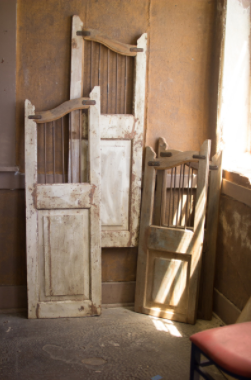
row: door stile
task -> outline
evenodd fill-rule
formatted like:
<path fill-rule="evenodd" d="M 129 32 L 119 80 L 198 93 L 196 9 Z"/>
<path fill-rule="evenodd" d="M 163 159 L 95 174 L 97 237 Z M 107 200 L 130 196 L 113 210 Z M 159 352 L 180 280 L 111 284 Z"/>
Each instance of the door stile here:
<path fill-rule="evenodd" d="M 146 171 L 149 161 L 154 161 L 156 155 L 151 147 L 146 147 L 145 166 L 144 180 L 142 202 L 141 210 L 142 212 L 140 222 L 140 226 L 139 245 L 138 252 L 137 275 L 136 280 L 137 280 L 135 296 L 135 312 L 143 312 L 143 308 L 145 304 L 146 298 L 146 284 L 147 274 L 148 252 L 147 239 L 148 241 L 148 229 L 152 223 L 154 201 L 155 179 L 156 171 L 154 167 L 151 167 Z"/>
<path fill-rule="evenodd" d="M 188 308 L 187 317 L 188 323 L 193 324 L 196 319 L 198 302 L 199 288 L 199 282 L 201 267 L 202 259 L 202 255 L 204 232 L 205 219 L 206 211 L 206 206 L 208 185 L 209 167 L 209 161 L 211 146 L 211 140 L 206 140 L 202 145 L 200 152 L 200 155 L 205 157 L 205 159 L 199 160 L 199 163 L 197 179 L 198 180 L 196 197 L 195 206 L 194 227 L 193 252 L 190 250 L 192 253 L 190 271 L 189 301 Z"/>
<path fill-rule="evenodd" d="M 90 94 L 90 98 L 96 101 L 96 105 L 95 105 L 89 109 L 89 130 L 88 134 L 89 140 L 89 161 L 90 167 L 89 180 L 90 184 L 96 185 L 94 192 L 93 201 L 90 210 L 90 251 L 91 273 L 90 273 L 92 301 L 92 315 L 101 315 L 101 230 L 100 215 L 101 185 L 101 163 L 100 159 L 101 155 L 100 146 L 100 129 L 96 129 L 97 125 L 99 128 L 100 112 L 100 87 L 94 87 Z"/>
<path fill-rule="evenodd" d="M 25 195 L 26 201 L 26 237 L 27 269 L 27 282 L 28 304 L 28 318 L 37 318 L 36 312 L 39 293 L 38 288 L 38 256 L 37 258 L 38 250 L 38 214 L 35 203 L 36 203 L 35 196 L 37 180 L 37 125 L 34 120 L 28 119 L 28 115 L 35 115 L 35 108 L 27 98 L 25 101 L 25 177 L 25 187 L 26 191 Z"/>

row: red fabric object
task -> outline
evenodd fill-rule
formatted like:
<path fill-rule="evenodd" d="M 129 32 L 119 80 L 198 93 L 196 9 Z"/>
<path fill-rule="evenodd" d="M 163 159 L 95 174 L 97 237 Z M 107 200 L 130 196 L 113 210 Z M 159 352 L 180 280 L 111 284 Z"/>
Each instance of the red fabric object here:
<path fill-rule="evenodd" d="M 195 345 L 217 364 L 228 371 L 246 378 L 251 378 L 251 322 L 245 322 L 207 330 L 197 333 L 191 336 L 190 339 Z"/>

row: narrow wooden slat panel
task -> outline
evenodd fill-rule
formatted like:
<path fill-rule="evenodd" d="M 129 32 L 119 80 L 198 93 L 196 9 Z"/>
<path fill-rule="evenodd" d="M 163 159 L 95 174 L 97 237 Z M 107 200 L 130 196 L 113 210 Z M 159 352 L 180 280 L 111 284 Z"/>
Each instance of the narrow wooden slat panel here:
<path fill-rule="evenodd" d="M 93 195 L 95 188 L 93 185 L 87 184 L 45 184 L 38 184 L 36 191 L 36 205 L 37 209 L 62 209 L 85 208 L 90 208 L 92 203 Z"/>
<path fill-rule="evenodd" d="M 83 30 L 84 32 L 88 32 L 91 34 L 88 36 L 84 36 L 84 40 L 92 41 L 100 43 L 104 45 L 108 48 L 117 53 L 128 56 L 135 56 L 140 53 L 130 51 L 131 48 L 135 49 L 137 46 L 132 45 L 119 42 L 115 40 L 111 39 L 97 30 L 93 29 L 85 28 Z"/>
<path fill-rule="evenodd" d="M 121 139 L 133 139 L 136 133 L 134 129 L 135 123 L 135 117 L 132 115 L 128 115 L 119 114 L 115 115 L 100 115 L 100 123 L 101 135 L 102 139 L 114 139 L 112 138 Z"/>
<path fill-rule="evenodd" d="M 51 318 L 72 317 L 79 317 L 96 315 L 100 315 L 101 309 L 93 308 L 92 302 L 87 300 L 81 301 L 72 301 L 50 302 L 44 302 L 38 303 L 37 318 Z"/>
<path fill-rule="evenodd" d="M 148 233 L 148 239 L 147 246 L 152 249 L 162 250 L 165 251 L 168 247 L 168 251 L 180 253 L 185 254 L 189 254 L 192 250 L 192 240 L 194 235 L 193 231 L 171 228 L 173 229 L 154 226 L 150 226 Z"/>
<path fill-rule="evenodd" d="M 85 100 L 90 100 L 89 98 L 83 97 L 81 98 L 73 99 L 65 102 L 53 109 L 47 111 L 37 112 L 36 111 L 36 115 L 38 115 L 42 117 L 39 119 L 34 119 L 36 123 L 45 123 L 53 121 L 58 119 L 64 116 L 69 113 L 78 109 L 87 109 L 91 106 L 89 105 L 84 105 L 81 103 Z"/>

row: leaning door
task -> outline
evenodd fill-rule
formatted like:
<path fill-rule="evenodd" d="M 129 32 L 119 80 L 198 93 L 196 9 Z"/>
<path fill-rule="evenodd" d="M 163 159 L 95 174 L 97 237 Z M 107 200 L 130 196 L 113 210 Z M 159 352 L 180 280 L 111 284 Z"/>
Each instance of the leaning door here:
<path fill-rule="evenodd" d="M 35 108 L 27 99 L 25 103 L 25 162 L 26 184 L 26 220 L 27 254 L 28 306 L 28 318 L 78 317 L 101 314 L 101 266 L 100 233 L 100 133 L 99 125 L 100 105 L 100 88 L 96 86 L 90 95 L 90 99 L 82 98 L 69 101 L 50 111 L 35 114 Z M 70 121 L 72 113 L 78 113 L 79 119 L 82 119 L 82 109 L 89 109 L 88 128 L 89 162 L 89 183 L 73 182 L 71 178 L 67 179 L 68 167 L 72 167 L 72 160 L 67 167 L 65 151 L 72 138 L 72 132 L 67 129 L 71 127 Z M 39 137 L 40 145 L 36 145 Z M 39 175 L 37 170 L 39 166 Z"/>
<path fill-rule="evenodd" d="M 210 142 L 205 140 L 199 152 L 180 152 L 172 150 L 165 153 L 165 158 L 156 158 L 156 155 L 150 147 L 146 147 L 146 158 L 141 216 L 135 304 L 135 311 L 156 316 L 194 324 L 196 317 L 203 238 L 209 166 Z M 161 203 L 155 199 L 155 187 L 156 171 L 164 171 L 163 193 Z M 160 205 L 160 218 L 158 223 L 154 222 L 154 198 L 155 204 Z M 194 173 L 194 162 L 198 163 L 196 177 Z"/>

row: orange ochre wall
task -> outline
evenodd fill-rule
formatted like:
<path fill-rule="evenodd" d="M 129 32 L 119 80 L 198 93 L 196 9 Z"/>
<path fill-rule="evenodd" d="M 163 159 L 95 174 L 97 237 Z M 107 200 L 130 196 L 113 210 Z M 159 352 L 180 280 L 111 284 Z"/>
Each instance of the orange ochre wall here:
<path fill-rule="evenodd" d="M 170 147 L 182 150 L 198 150 L 205 138 L 214 138 L 214 126 L 216 111 L 211 100 L 217 96 L 214 68 L 216 16 L 216 0 L 66 0 L 17 0 L 17 62 L 16 95 L 16 152 L 17 164 L 24 172 L 24 99 L 29 99 L 40 110 L 50 109 L 69 99 L 70 77 L 71 25 L 72 15 L 79 15 L 86 27 L 97 29 L 109 36 L 122 42 L 134 44 L 142 33 L 147 32 L 149 37 L 147 71 L 147 83 L 145 125 L 145 144 L 155 148 L 157 139 L 161 136 L 165 137 Z M 102 249 L 103 282 L 123 282 L 132 283 L 136 276 L 137 249 Z M 13 241 L 19 241 L 20 249 L 13 248 L 9 254 L 8 264 L 14 264 L 6 275 L 4 265 L 0 260 L 0 285 L 25 285 L 26 277 L 24 272 L 25 260 L 24 240 L 20 236 L 24 235 L 24 230 L 19 231 L 17 224 L 11 228 Z M 24 195 L 14 196 L 16 202 L 24 204 Z M 5 203 L 11 203 L 12 194 L 5 192 Z M 22 208 L 18 217 L 24 227 L 24 212 Z M 5 239 L 0 234 L 0 245 Z"/>

